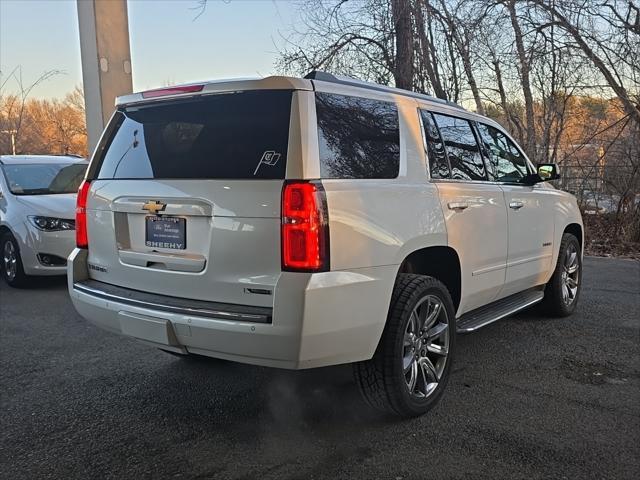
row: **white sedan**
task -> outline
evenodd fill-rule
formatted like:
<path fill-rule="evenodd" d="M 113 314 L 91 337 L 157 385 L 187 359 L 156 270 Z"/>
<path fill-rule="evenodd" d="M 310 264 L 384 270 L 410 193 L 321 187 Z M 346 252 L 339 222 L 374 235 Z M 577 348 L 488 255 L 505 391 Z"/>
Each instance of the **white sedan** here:
<path fill-rule="evenodd" d="M 10 285 L 16 287 L 25 286 L 30 275 L 64 275 L 66 271 L 66 259 L 75 246 L 75 205 L 78 186 L 84 177 L 88 162 L 82 158 L 70 156 L 0 156 L 0 270 L 5 281 Z"/>

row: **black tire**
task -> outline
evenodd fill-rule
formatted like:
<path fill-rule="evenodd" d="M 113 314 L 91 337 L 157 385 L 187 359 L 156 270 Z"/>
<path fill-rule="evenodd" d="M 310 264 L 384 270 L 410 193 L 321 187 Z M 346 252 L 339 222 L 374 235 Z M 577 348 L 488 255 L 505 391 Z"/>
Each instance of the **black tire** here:
<path fill-rule="evenodd" d="M 554 317 L 565 317 L 571 315 L 574 311 L 578 303 L 582 281 L 582 261 L 580 241 L 571 233 L 564 233 L 561 242 L 555 269 L 551 278 L 545 288 L 545 295 L 542 304 L 543 311 L 548 315 Z M 570 260 L 570 252 L 576 252 L 575 264 L 578 268 L 574 274 L 569 274 L 568 263 Z M 567 277 L 576 282 L 576 289 L 574 295 L 570 295 L 571 290 L 567 284 Z M 569 293 L 570 301 L 566 300 Z"/>
<path fill-rule="evenodd" d="M 11 233 L 7 232 L 2 237 L 0 241 L 0 269 L 2 276 L 8 285 L 15 288 L 25 287 L 28 282 L 29 277 L 25 274 L 21 258 L 20 251 L 17 241 Z M 15 262 L 11 271 L 7 267 L 6 259 L 8 249 L 11 248 L 15 257 Z"/>
<path fill-rule="evenodd" d="M 440 281 L 432 277 L 410 274 L 399 274 L 393 292 L 387 321 L 380 342 L 372 359 L 354 364 L 354 377 L 366 402 L 374 408 L 403 417 L 413 417 L 421 415 L 430 410 L 440 399 L 448 381 L 455 352 L 455 312 L 449 291 Z M 411 392 L 406 373 L 413 379 L 411 369 L 405 372 L 404 363 L 413 359 L 407 338 L 412 312 L 428 301 L 427 309 L 431 304 L 433 298 L 439 300 L 441 311 L 429 331 L 435 330 L 439 326 L 442 330 L 446 324 L 448 349 L 446 355 L 436 355 L 437 363 L 430 363 L 434 370 L 424 370 L 436 374 L 436 370 L 440 369 L 440 375 L 437 382 L 429 383 L 425 375 L 419 380 L 427 393 L 421 392 L 416 381 L 416 391 Z M 423 351 L 427 349 L 427 344 L 419 343 L 424 346 Z M 418 375 L 424 371 L 418 367 Z M 426 317 L 431 316 L 427 310 Z M 429 384 L 433 389 L 429 390 Z"/>

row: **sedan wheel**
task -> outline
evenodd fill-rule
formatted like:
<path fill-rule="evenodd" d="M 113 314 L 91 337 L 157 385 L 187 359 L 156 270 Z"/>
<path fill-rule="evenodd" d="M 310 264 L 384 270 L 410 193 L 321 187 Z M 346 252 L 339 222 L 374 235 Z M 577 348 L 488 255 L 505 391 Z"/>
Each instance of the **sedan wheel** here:
<path fill-rule="evenodd" d="M 23 286 L 27 283 L 28 277 L 24 272 L 19 248 L 15 239 L 11 233 L 5 233 L 0 240 L 0 271 L 2 276 L 9 285 L 13 287 L 19 287 Z"/>
<path fill-rule="evenodd" d="M 11 239 L 7 239 L 4 243 L 3 252 L 3 265 L 7 281 L 12 281 L 15 279 L 17 272 L 17 252 Z"/>

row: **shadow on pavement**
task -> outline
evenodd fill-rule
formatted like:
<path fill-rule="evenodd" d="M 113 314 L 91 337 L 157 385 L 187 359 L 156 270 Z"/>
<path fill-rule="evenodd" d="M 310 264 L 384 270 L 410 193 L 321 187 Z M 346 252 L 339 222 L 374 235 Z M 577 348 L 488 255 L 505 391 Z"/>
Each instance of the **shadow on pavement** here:
<path fill-rule="evenodd" d="M 295 371 L 257 367 L 203 357 L 177 359 L 158 371 L 158 377 L 153 387 L 158 390 L 152 393 L 164 415 L 180 415 L 185 421 L 206 422 L 219 429 L 237 430 L 239 420 L 247 422 L 248 427 L 256 423 L 266 424 L 279 430 L 323 427 L 332 428 L 338 425 L 349 427 L 374 423 L 386 423 L 392 420 L 389 416 L 376 412 L 364 403 L 351 376 L 351 369 L 349 365 L 309 370 Z M 172 401 L 163 402 L 163 398 L 175 398 L 185 391 L 190 392 L 178 406 Z"/>
<path fill-rule="evenodd" d="M 48 289 L 52 288 L 57 289 L 62 288 L 66 288 L 67 284 L 67 277 L 63 275 L 64 276 L 33 276 L 29 277 L 29 280 L 26 285 L 19 288 L 22 290 L 31 290 Z M 5 284 L 6 288 L 12 288 Z"/>

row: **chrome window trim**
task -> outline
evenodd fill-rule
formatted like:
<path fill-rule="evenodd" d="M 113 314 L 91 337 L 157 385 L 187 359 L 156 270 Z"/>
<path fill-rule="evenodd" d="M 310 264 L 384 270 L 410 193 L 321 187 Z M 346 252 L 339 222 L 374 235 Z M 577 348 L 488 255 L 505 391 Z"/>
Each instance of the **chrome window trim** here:
<path fill-rule="evenodd" d="M 422 117 L 422 113 L 420 108 L 418 105 L 417 110 L 418 118 L 423 148 L 425 163 L 426 173 L 428 178 L 431 179 L 431 175 L 430 162 L 428 153 L 427 149 L 426 136 Z"/>
<path fill-rule="evenodd" d="M 535 188 L 540 188 L 536 186 L 539 184 L 532 185 L 528 185 L 519 183 L 509 182 L 483 181 L 474 180 L 452 179 L 430 179 L 428 180 L 432 183 L 463 183 L 478 184 L 503 185 L 520 187 Z"/>
<path fill-rule="evenodd" d="M 433 113 L 432 111 L 418 104 L 416 110 L 421 131 L 422 143 L 427 173 L 427 179 L 429 183 L 462 183 L 479 184 L 504 185 L 521 187 L 538 188 L 537 185 L 528 185 L 512 182 L 499 182 L 488 180 L 441 179 L 435 179 L 431 177 L 430 162 L 421 111 L 423 110 L 428 113 Z M 513 143 L 526 160 L 527 166 L 530 173 L 534 173 L 536 170 L 528 157 L 513 138 L 501 126 L 495 122 L 481 122 L 476 119 L 472 120 L 461 116 L 459 118 L 469 121 L 472 126 L 475 136 L 477 127 L 474 123 L 482 123 L 497 129 L 513 142 Z M 480 152 L 484 163 L 484 153 Z M 450 113 L 449 116 L 455 116 Z"/>
<path fill-rule="evenodd" d="M 526 154 L 515 140 L 505 129 L 500 126 L 496 126 L 484 121 L 475 120 L 477 124 L 482 124 L 486 126 L 494 128 L 504 135 L 509 140 L 513 143 L 514 146 L 523 157 L 525 160 L 527 169 L 529 174 L 536 173 L 536 169 Z"/>
<path fill-rule="evenodd" d="M 432 111 L 422 108 L 418 105 L 417 109 L 420 125 L 423 144 L 423 151 L 424 151 L 428 180 L 441 180 L 431 178 L 430 162 L 426 137 L 423 119 L 422 117 L 423 111 L 431 116 L 431 118 L 437 131 L 443 146 L 445 159 L 449 168 L 449 174 L 451 174 L 451 165 L 448 153 L 439 127 L 436 121 Z"/>
<path fill-rule="evenodd" d="M 479 141 L 477 129 L 475 124 L 475 120 L 448 113 L 436 113 L 430 112 L 433 118 L 440 135 L 448 161 L 451 175 L 453 170 L 446 142 L 442 133 L 442 130 L 435 115 L 438 115 L 467 122 L 476 143 L 477 148 L 477 152 L 480 157 L 484 169 L 486 181 L 489 181 L 489 174 L 486 161 L 484 157 L 483 150 Z M 485 180 L 469 180 L 467 181 L 484 182 Z"/>

